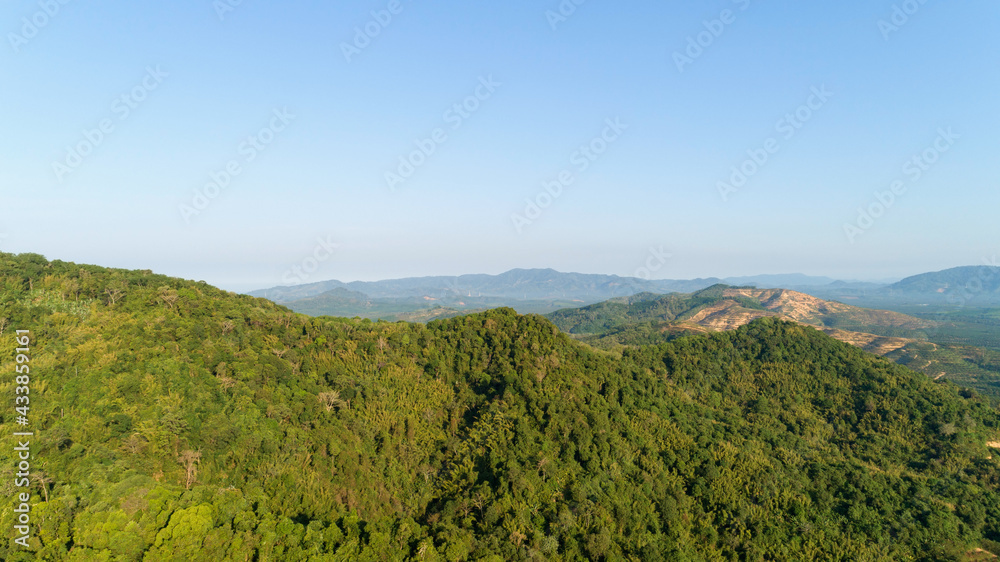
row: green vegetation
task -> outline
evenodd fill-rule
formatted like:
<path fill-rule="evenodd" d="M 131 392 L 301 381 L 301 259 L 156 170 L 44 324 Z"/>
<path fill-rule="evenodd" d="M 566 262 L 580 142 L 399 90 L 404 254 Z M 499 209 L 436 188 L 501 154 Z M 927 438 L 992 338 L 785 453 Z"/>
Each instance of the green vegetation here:
<path fill-rule="evenodd" d="M 961 386 L 973 388 L 987 397 L 995 404 L 1000 405 L 1000 352 L 991 349 L 966 346 L 943 345 L 921 342 L 913 342 L 898 350 L 888 353 L 886 357 L 900 364 L 925 373 L 932 377 L 943 377 Z"/>
<path fill-rule="evenodd" d="M 675 340 L 679 337 L 704 334 L 712 332 L 693 324 L 677 322 L 643 322 L 639 323 L 621 325 L 600 334 L 570 335 L 575 339 L 598 349 L 610 351 L 619 351 L 622 346 L 639 346 L 654 345 Z"/>
<path fill-rule="evenodd" d="M 1000 415 L 979 395 L 929 378 L 831 339 L 813 328 L 766 318 L 734 331 L 603 353 L 573 341 L 546 319 L 499 309 L 424 325 L 306 317 L 267 301 L 163 276 L 45 260 L 42 256 L 0 254 L 0 356 L 4 372 L 2 396 L 13 397 L 14 329 L 32 329 L 32 481 L 32 553 L 21 552 L 11 539 L 0 543 L 2 560 L 731 560 L 960 560 L 973 548 L 995 549 L 1000 541 L 1000 460 L 986 445 L 1000 437 Z M 13 498 L 13 451 L 1 452 L 3 498 Z M 0 408 L 0 431 L 15 432 L 13 408 Z M 0 526 L 12 533 L 13 507 L 8 500 L 0 511 Z"/>
<path fill-rule="evenodd" d="M 322 294 L 298 300 L 286 305 L 298 312 L 312 316 L 333 316 L 391 320 L 426 321 L 439 317 L 448 317 L 471 312 L 442 307 L 434 302 L 423 299 L 372 299 L 363 294 L 343 288 L 337 288 Z"/>
<path fill-rule="evenodd" d="M 936 343 L 985 347 L 1000 350 L 1000 309 L 992 308 L 985 309 L 981 308 L 950 306 L 952 307 L 927 307 L 912 315 L 935 321 L 939 325 L 936 329 L 929 331 L 927 335 L 928 339 Z"/>
<path fill-rule="evenodd" d="M 821 328 L 907 339 L 912 341 L 882 346 L 883 340 L 874 340 L 875 351 L 896 362 L 935 378 L 942 377 L 982 393 L 995 405 L 1000 405 L 1000 323 L 1000 309 L 954 309 L 915 307 L 910 315 L 848 306 L 838 303 L 796 302 L 794 297 L 780 303 L 773 300 L 782 291 L 761 291 L 759 299 L 736 295 L 726 285 L 717 285 L 689 295 L 680 294 L 660 295 L 646 293 L 575 309 L 558 311 L 547 316 L 557 325 L 576 339 L 599 349 L 618 350 L 624 346 L 656 345 L 679 337 L 735 328 L 761 316 L 790 314 L 804 322 Z M 696 323 L 688 320 L 712 306 L 716 312 Z M 851 341 L 852 334 L 837 334 L 836 337 Z M 968 342 L 982 343 L 986 347 L 975 347 Z M 871 338 L 855 338 L 863 342 Z"/>
<path fill-rule="evenodd" d="M 511 305 L 522 313 L 545 313 L 564 308 L 576 306 L 582 303 L 562 300 L 534 300 L 513 302 L 508 299 L 485 297 L 470 297 L 447 295 L 436 298 L 415 297 L 375 298 L 343 288 L 337 288 L 322 294 L 281 303 L 296 312 L 312 316 L 360 317 L 375 320 L 425 322 L 438 318 L 447 318 Z"/>
<path fill-rule="evenodd" d="M 937 323 L 893 312 L 867 309 L 835 302 L 823 301 L 795 291 L 715 285 L 690 294 L 657 295 L 645 293 L 625 298 L 619 298 L 581 308 L 557 311 L 547 316 L 566 332 L 573 334 L 605 335 L 612 331 L 640 324 L 648 324 L 650 328 L 660 328 L 665 322 L 684 322 L 698 317 L 699 313 L 708 312 L 708 317 L 699 319 L 697 323 L 711 329 L 719 314 L 730 319 L 742 318 L 736 326 L 762 316 L 781 316 L 794 319 L 818 327 L 860 332 L 889 337 L 905 337 L 926 340 L 926 333 L 936 327 Z"/>
<path fill-rule="evenodd" d="M 571 334 L 592 335 L 603 335 L 616 330 L 641 324 L 646 325 L 643 331 L 655 331 L 666 322 L 681 321 L 688 319 L 707 307 L 723 301 L 732 301 L 745 310 L 765 311 L 764 307 L 758 300 L 740 296 L 723 297 L 723 290 L 733 288 L 725 285 L 716 285 L 690 294 L 675 293 L 660 295 L 649 293 L 642 293 L 628 297 L 622 297 L 580 308 L 560 310 L 547 315 L 549 319 L 564 331 Z"/>

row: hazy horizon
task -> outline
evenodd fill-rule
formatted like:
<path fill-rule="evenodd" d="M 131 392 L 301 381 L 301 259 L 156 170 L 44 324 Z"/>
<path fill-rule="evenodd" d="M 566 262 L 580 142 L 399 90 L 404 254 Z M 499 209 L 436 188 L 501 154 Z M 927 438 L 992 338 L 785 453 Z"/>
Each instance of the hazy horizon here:
<path fill-rule="evenodd" d="M 168 5 L 59 3 L 48 15 L 37 1 L 9 2 L 0 23 L 8 44 L 0 50 L 0 68 L 9 86 L 0 93 L 0 115 L 8 132 L 0 141 L 0 178 L 7 202 L 0 211 L 0 251 L 40 253 L 54 259 L 155 271 L 241 290 L 274 286 L 325 244 L 335 247 L 305 280 L 369 280 L 538 268 L 634 276 L 656 248 L 671 256 L 650 273 L 653 278 L 733 277 L 787 270 L 842 279 L 887 279 L 982 262 L 998 254 L 998 113 L 994 109 L 1000 47 L 997 3 L 915 3 L 902 13 L 897 2 L 775 5 L 748 0 L 724 0 L 688 5 L 551 2 L 479 5 L 381 0 L 283 5 L 182 0 Z"/>
<path fill-rule="evenodd" d="M 372 278 L 327 277 L 313 274 L 301 282 L 289 285 L 280 282 L 268 284 L 268 277 L 260 277 L 257 281 L 242 279 L 231 280 L 225 279 L 212 280 L 194 271 L 187 273 L 180 273 L 138 265 L 127 266 L 103 263 L 93 263 L 95 265 L 128 269 L 151 269 L 156 273 L 196 281 L 204 281 L 223 289 L 234 292 L 242 293 L 278 287 L 304 285 L 332 281 L 338 281 L 343 283 L 388 281 L 401 279 L 443 277 L 456 277 L 466 275 L 487 275 L 496 276 L 514 270 L 542 270 L 551 269 L 561 274 L 615 275 L 625 278 L 643 278 L 632 273 L 621 273 L 596 270 L 570 270 L 553 267 L 512 267 L 494 271 L 464 271 L 456 273 L 434 273 Z M 661 280 L 733 279 L 755 277 L 801 275 L 819 278 L 825 277 L 836 281 L 890 284 L 912 276 L 965 266 L 998 265 L 994 262 L 985 261 L 981 263 L 956 264 L 938 269 L 915 270 L 904 275 L 876 278 L 841 277 L 822 273 L 807 273 L 799 271 L 741 273 L 733 274 L 703 274 L 678 276 L 652 275 L 649 279 L 654 281 Z M 75 261 L 57 256 L 45 255 L 50 260 Z"/>
<path fill-rule="evenodd" d="M 286 286 L 305 285 L 329 281 L 338 281 L 343 283 L 388 281 L 402 279 L 434 277 L 456 277 L 466 275 L 499 275 L 514 270 L 539 270 L 552 269 L 559 273 L 572 274 L 615 275 L 632 278 L 644 278 L 635 272 L 627 273 L 580 269 L 561 269 L 557 267 L 540 266 L 536 267 L 515 266 L 493 271 L 469 271 L 434 273 L 404 274 L 394 276 L 357 278 L 328 276 L 315 273 L 307 275 L 300 283 L 283 284 L 280 277 L 266 277 L 232 279 L 207 277 L 185 264 L 174 270 L 145 266 L 141 260 L 129 260 L 129 264 L 115 263 L 95 263 L 76 260 L 54 255 L 44 255 L 47 259 L 54 260 L 71 261 L 106 267 L 129 269 L 151 269 L 155 273 L 196 281 L 204 281 L 225 290 L 241 293 Z M 732 279 L 750 277 L 800 275 L 811 277 L 825 277 L 836 281 L 890 284 L 912 276 L 960 267 L 975 266 L 1000 266 L 995 256 L 982 259 L 979 263 L 960 263 L 937 268 L 915 269 L 901 275 L 882 277 L 861 277 L 841 276 L 820 272 L 816 273 L 800 271 L 765 272 L 759 271 L 748 273 L 720 274 L 666 275 L 651 271 L 650 280 Z M 10 252 L 9 248 L 0 250 Z M 285 273 L 292 272 L 290 267 Z"/>

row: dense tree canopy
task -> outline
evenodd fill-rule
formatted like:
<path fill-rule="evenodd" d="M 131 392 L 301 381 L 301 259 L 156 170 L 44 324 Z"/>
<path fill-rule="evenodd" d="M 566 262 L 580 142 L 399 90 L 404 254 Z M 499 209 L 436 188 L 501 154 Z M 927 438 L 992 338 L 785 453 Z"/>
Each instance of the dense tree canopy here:
<path fill-rule="evenodd" d="M 301 316 L 273 303 L 143 271 L 124 271 L 46 260 L 40 256 L 0 254 L 0 338 L 4 393 L 12 404 L 0 409 L 2 431 L 14 432 L 14 329 L 32 330 L 31 428 L 38 432 L 33 451 L 31 551 L 6 540 L 0 546 L 3 560 L 735 560 L 952 560 L 977 547 L 992 550 L 1000 546 L 1000 471 L 987 443 L 1000 440 L 1000 416 L 978 395 L 862 352 L 806 327 L 765 318 L 738 330 L 606 353 L 571 340 L 543 318 L 502 309 L 422 325 Z M 1 452 L 3 497 L 14 498 L 15 457 L 9 446 Z M 0 511 L 0 526 L 10 531 L 14 521 L 13 498 Z"/>

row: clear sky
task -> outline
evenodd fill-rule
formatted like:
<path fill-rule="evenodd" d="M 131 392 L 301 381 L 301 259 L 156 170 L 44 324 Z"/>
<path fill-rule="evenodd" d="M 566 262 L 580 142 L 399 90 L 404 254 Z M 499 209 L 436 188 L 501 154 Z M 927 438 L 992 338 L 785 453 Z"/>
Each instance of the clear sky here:
<path fill-rule="evenodd" d="M 0 125 L 0 251 L 37 252 L 54 259 L 154 270 L 241 291 L 282 284 L 296 265 L 313 271 L 293 274 L 295 281 L 364 280 L 435 274 L 497 273 L 520 266 L 631 276 L 649 261 L 654 279 L 798 272 L 843 278 L 880 279 L 978 263 L 1000 254 L 1000 108 L 1000 5 L 994 0 L 908 0 L 635 2 L 586 1 L 338 1 L 178 0 L 170 2 L 18 1 L 0 7 Z"/>

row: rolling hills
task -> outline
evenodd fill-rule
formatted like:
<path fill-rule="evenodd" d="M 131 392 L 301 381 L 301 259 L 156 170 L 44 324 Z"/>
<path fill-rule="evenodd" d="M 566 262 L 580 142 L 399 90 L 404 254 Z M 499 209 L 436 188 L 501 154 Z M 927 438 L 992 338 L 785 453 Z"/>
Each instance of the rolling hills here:
<path fill-rule="evenodd" d="M 893 293 L 909 294 L 946 295 L 963 290 L 970 292 L 970 297 L 975 298 L 979 296 L 994 299 L 1000 296 L 1000 266 L 992 265 L 970 266 L 954 268 L 938 272 L 928 273 L 909 277 L 886 288 Z"/>
<path fill-rule="evenodd" d="M 963 323 L 928 320 L 891 311 L 867 309 L 832 301 L 826 301 L 797 291 L 718 285 L 690 294 L 653 295 L 649 293 L 611 300 L 586 307 L 558 311 L 547 315 L 561 329 L 589 344 L 608 349 L 623 345 L 648 345 L 685 335 L 702 334 L 736 329 L 760 318 L 771 317 L 812 326 L 839 340 L 878 355 L 886 357 L 936 378 L 944 377 L 962 385 L 975 388 L 1000 405 L 1000 351 L 957 343 L 932 343 L 929 338 L 940 338 L 943 332 L 960 329 Z"/>
<path fill-rule="evenodd" d="M 364 294 L 373 299 L 439 298 L 497 298 L 522 301 L 572 300 L 593 302 L 644 291 L 664 292 L 699 289 L 718 281 L 714 279 L 684 281 L 662 280 L 649 280 L 611 275 L 564 273 L 549 269 L 515 269 L 498 275 L 475 274 L 471 275 L 409 278 L 369 282 L 358 282 L 343 283 L 335 280 L 288 287 L 278 287 L 250 292 L 252 296 L 265 297 L 281 304 L 292 303 L 300 299 L 316 296 L 338 288 L 344 288 Z"/>
<path fill-rule="evenodd" d="M 643 293 L 690 293 L 718 284 L 761 288 L 779 287 L 825 299 L 903 312 L 934 320 L 933 315 L 991 306 L 1000 307 L 1000 268 L 989 266 L 970 266 L 914 276 L 892 284 L 836 280 L 799 274 L 767 275 L 721 279 L 715 278 L 684 280 L 649 280 L 611 275 L 563 273 L 550 269 L 516 269 L 497 275 L 470 275 L 409 278 L 369 282 L 342 282 L 333 280 L 288 287 L 275 287 L 254 291 L 250 295 L 269 299 L 299 312 L 315 316 L 328 315 L 390 320 L 440 317 L 505 306 L 527 313 L 547 313 L 564 308 L 573 308 Z M 968 337 L 983 339 L 973 322 L 963 322 L 961 326 L 941 332 L 957 339 Z"/>
<path fill-rule="evenodd" d="M 276 287 L 250 292 L 252 296 L 267 298 L 301 313 L 317 316 L 327 315 L 390 320 L 409 320 L 415 318 L 440 318 L 505 306 L 523 313 L 545 313 L 602 301 L 616 296 L 629 295 L 644 291 L 664 292 L 696 290 L 710 285 L 718 280 L 654 281 L 608 275 L 564 273 L 549 269 L 515 269 L 498 275 L 471 275 L 410 278 L 369 282 L 344 283 L 334 280 L 289 287 Z"/>
<path fill-rule="evenodd" d="M 611 275 L 564 273 L 549 269 L 515 269 L 499 275 L 466 275 L 451 277 L 421 277 L 369 282 L 344 283 L 334 280 L 289 287 L 276 287 L 250 292 L 251 296 L 267 298 L 301 313 L 317 316 L 356 316 L 374 319 L 394 320 L 407 317 L 408 312 L 424 317 L 430 309 L 447 309 L 448 314 L 507 306 L 524 313 L 544 313 L 596 303 L 613 298 L 645 293 L 664 293 L 697 291 L 723 281 L 717 278 L 686 280 L 649 280 Z M 781 281 L 817 286 L 829 283 L 831 279 L 792 274 L 739 278 L 744 281 L 764 284 Z"/>
<path fill-rule="evenodd" d="M 594 334 L 630 324 L 645 322 L 678 322 L 688 326 L 695 325 L 713 331 L 733 329 L 762 317 L 776 317 L 822 328 L 849 331 L 862 331 L 886 337 L 913 336 L 936 325 L 932 322 L 894 312 L 867 309 L 832 301 L 826 301 L 800 292 L 783 289 L 760 289 L 752 287 L 732 287 L 720 284 L 689 294 L 656 295 L 647 293 L 625 298 L 614 299 L 586 307 L 558 311 L 548 315 L 561 329 L 573 334 Z"/>
<path fill-rule="evenodd" d="M 0 368 L 14 372 L 17 330 L 30 330 L 31 477 L 26 488 L 15 484 L 13 447 L 0 450 L 5 496 L 30 492 L 31 546 L 25 551 L 9 540 L 0 545 L 3 560 L 661 560 L 968 560 L 976 548 L 1000 553 L 1000 458 L 988 444 L 1000 441 L 1000 414 L 981 396 L 866 353 L 801 324 L 763 316 L 735 330 L 604 352 L 572 340 L 547 319 L 504 308 L 421 324 L 309 317 L 268 301 L 152 273 L 51 261 L 34 254 L 0 255 Z M 0 429 L 23 432 L 12 408 L 0 409 Z M 4 502 L 0 525 L 13 529 L 16 505 Z M 17 383 L 9 375 L 1 384 L 11 398 Z"/>
<path fill-rule="evenodd" d="M 920 312 L 924 314 L 954 311 L 969 308 L 1000 307 L 1000 269 L 994 260 L 984 260 L 986 265 L 958 267 L 936 272 L 918 274 L 888 285 L 834 283 L 823 286 L 806 287 L 802 286 L 790 287 L 822 298 L 850 302 L 866 307 L 887 308 L 911 313 Z"/>

